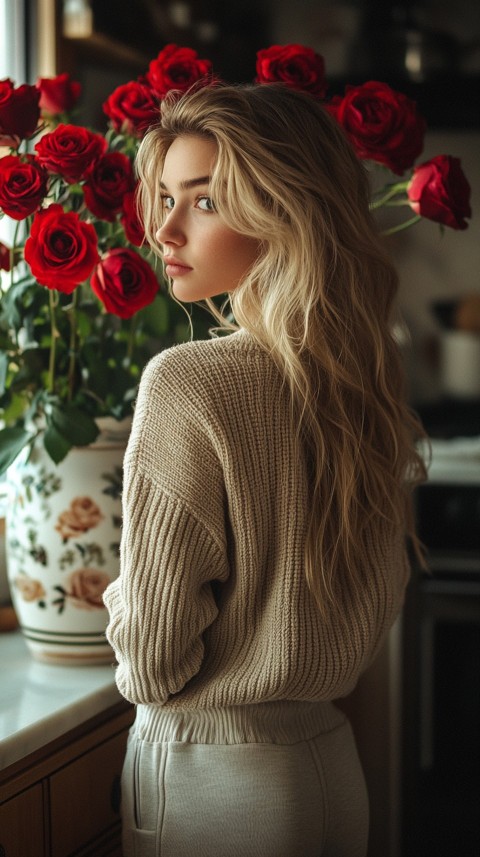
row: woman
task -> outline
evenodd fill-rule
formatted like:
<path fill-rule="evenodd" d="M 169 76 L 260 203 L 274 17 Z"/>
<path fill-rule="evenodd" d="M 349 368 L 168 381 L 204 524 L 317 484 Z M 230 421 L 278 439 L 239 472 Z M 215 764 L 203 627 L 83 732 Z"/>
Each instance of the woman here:
<path fill-rule="evenodd" d="M 332 702 L 349 693 L 378 650 L 401 607 L 409 572 L 404 535 L 412 533 L 410 490 L 425 474 L 413 443 L 421 430 L 405 404 L 400 353 L 390 331 L 397 278 L 369 214 L 369 190 L 364 170 L 335 120 L 309 96 L 274 84 L 240 87 L 213 85 L 163 102 L 161 124 L 146 135 L 139 152 L 140 200 L 148 241 L 164 261 L 174 298 L 185 303 L 228 293 L 239 329 L 211 340 L 177 346 L 155 357 L 143 373 L 125 465 L 121 574 L 104 595 L 111 616 L 107 634 L 118 658 L 117 681 L 121 693 L 138 706 L 123 773 L 124 855 L 230 857 L 351 857 L 367 853 L 368 809 L 365 786 L 349 723 Z"/>

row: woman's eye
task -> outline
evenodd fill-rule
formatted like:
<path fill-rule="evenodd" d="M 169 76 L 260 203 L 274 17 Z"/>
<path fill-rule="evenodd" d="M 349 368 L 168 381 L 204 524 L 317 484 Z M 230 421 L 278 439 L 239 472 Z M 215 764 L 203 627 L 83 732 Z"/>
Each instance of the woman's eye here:
<path fill-rule="evenodd" d="M 198 207 L 202 210 L 211 212 L 215 211 L 215 207 L 213 202 L 210 197 L 206 196 L 198 198 L 197 203 Z"/>
<path fill-rule="evenodd" d="M 173 209 L 175 203 L 173 197 L 166 195 L 162 197 L 162 205 L 164 210 L 169 210 Z"/>

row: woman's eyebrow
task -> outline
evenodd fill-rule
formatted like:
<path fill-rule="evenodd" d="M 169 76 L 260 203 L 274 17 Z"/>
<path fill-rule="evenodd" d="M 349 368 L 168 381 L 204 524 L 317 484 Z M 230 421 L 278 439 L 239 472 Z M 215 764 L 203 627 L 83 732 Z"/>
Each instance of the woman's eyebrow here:
<path fill-rule="evenodd" d="M 211 178 L 210 176 L 205 176 L 201 177 L 195 178 L 179 181 L 179 190 L 187 190 L 200 185 L 209 185 Z M 167 190 L 166 185 L 160 180 L 160 186 L 163 190 Z"/>

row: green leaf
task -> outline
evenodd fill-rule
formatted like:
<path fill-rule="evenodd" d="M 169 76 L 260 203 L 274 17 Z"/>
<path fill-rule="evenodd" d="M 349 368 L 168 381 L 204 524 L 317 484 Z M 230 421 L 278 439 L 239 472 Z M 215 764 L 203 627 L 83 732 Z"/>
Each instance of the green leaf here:
<path fill-rule="evenodd" d="M 29 398 L 21 392 L 20 393 L 12 392 L 3 404 L 3 411 L 2 418 L 5 425 L 14 423 L 24 415 L 29 403 Z"/>
<path fill-rule="evenodd" d="M 45 431 L 44 436 L 44 445 L 48 454 L 55 464 L 60 463 L 66 456 L 72 447 L 72 445 L 63 435 L 59 433 L 53 425 L 49 425 Z"/>
<path fill-rule="evenodd" d="M 110 222 L 99 220 L 101 221 L 95 221 L 93 224 L 99 240 L 107 238 L 111 236 L 112 230 L 112 226 Z"/>
<path fill-rule="evenodd" d="M 1 306 L 2 314 L 5 318 L 8 326 L 17 329 L 23 324 L 23 312 L 20 308 L 21 302 L 27 298 L 28 292 L 35 288 L 35 282 L 30 276 L 12 284 L 2 297 Z"/>
<path fill-rule="evenodd" d="M 87 313 L 77 310 L 77 329 L 80 340 L 85 340 L 87 336 L 91 333 L 92 327 L 92 322 Z"/>
<path fill-rule="evenodd" d="M 94 419 L 77 408 L 73 405 L 66 405 L 62 407 L 54 406 L 48 420 L 48 426 L 54 427 L 58 433 L 72 445 L 84 446 L 94 442 L 100 432 Z"/>
<path fill-rule="evenodd" d="M 32 434 L 20 427 L 8 427 L 0 431 L 0 473 L 5 472 L 25 446 L 27 445 L 32 438 Z"/>
<path fill-rule="evenodd" d="M 4 394 L 6 387 L 8 368 L 9 362 L 7 354 L 1 351 L 0 356 L 0 395 Z"/>
<path fill-rule="evenodd" d="M 143 322 L 146 330 L 150 333 L 155 336 L 161 337 L 165 335 L 169 329 L 170 319 L 169 305 L 170 299 L 165 295 L 158 293 L 154 301 L 143 310 L 140 311 L 137 315 L 138 320 Z"/>

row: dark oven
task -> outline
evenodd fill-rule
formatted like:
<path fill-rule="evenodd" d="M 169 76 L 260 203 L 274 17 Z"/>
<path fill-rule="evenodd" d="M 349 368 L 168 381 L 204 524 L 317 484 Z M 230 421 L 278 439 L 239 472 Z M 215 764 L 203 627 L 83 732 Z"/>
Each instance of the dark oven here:
<path fill-rule="evenodd" d="M 480 852 L 480 454 L 480 437 L 433 441 L 433 454 L 428 483 L 416 490 L 416 510 L 419 535 L 428 549 L 430 569 L 428 575 L 415 566 L 406 601 L 403 630 L 403 766 L 402 857 L 474 857 Z"/>

